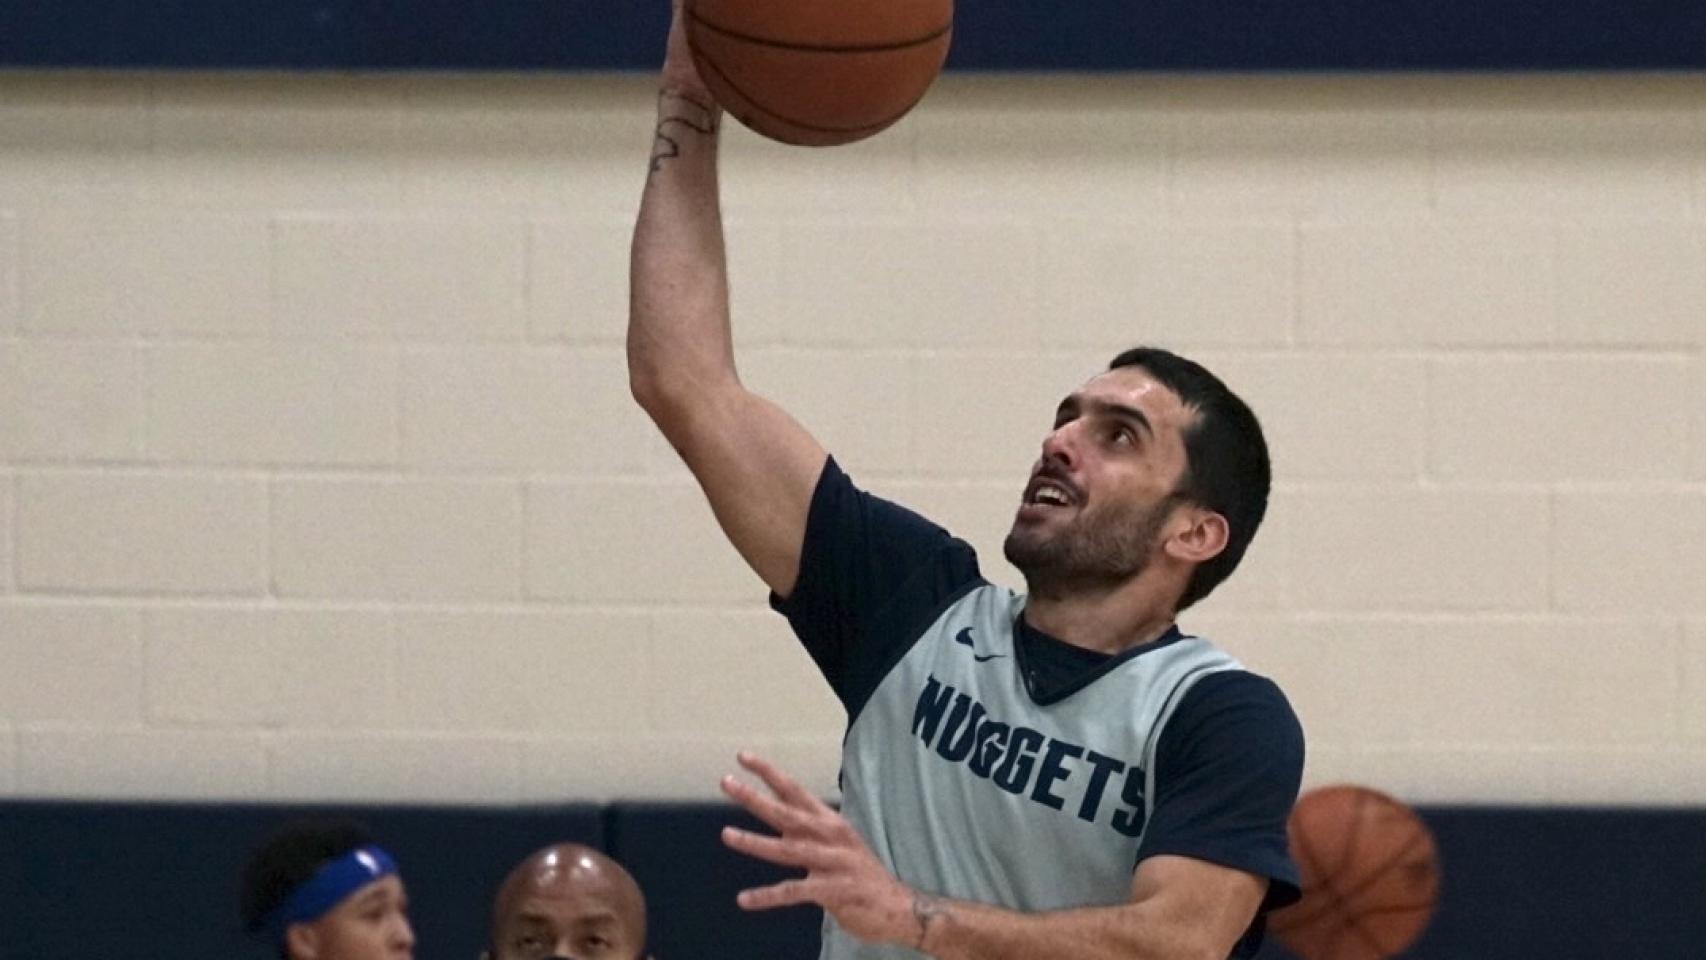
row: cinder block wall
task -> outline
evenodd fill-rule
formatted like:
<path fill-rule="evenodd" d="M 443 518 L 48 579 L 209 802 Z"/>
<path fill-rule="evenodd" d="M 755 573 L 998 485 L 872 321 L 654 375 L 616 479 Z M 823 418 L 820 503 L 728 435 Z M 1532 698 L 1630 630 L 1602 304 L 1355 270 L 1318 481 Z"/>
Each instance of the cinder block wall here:
<path fill-rule="evenodd" d="M 627 397 L 622 359 L 627 243 L 650 139 L 650 81 L 643 77 L 322 77 L 12 74 L 0 76 L 0 793 L 25 796 L 517 801 L 633 795 L 709 796 L 737 746 L 766 751 L 831 791 L 842 720 L 833 701 L 718 532 L 695 487 Z M 950 78 L 903 125 L 858 147 L 796 152 L 731 130 L 724 169 L 743 375 L 813 427 L 859 479 L 934 516 L 980 547 L 989 572 L 1011 580 L 998 545 L 1055 401 L 1126 345 L 1154 341 L 1201 357 L 1247 395 L 1268 424 L 1279 478 L 1271 520 L 1235 581 L 1184 620 L 1284 683 L 1310 731 L 1309 781 L 1360 780 L 1420 801 L 1698 803 L 1706 779 L 1706 80 L 1662 77 Z"/>

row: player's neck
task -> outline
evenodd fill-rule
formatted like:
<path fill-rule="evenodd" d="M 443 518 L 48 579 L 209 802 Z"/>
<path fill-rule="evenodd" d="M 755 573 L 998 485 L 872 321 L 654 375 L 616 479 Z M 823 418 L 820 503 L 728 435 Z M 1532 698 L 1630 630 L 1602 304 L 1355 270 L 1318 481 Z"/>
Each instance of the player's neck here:
<path fill-rule="evenodd" d="M 1164 636 L 1175 620 L 1171 604 L 1157 604 L 1153 592 L 1124 589 L 1097 595 L 1077 593 L 1032 595 L 1027 601 L 1024 616 L 1029 625 L 1063 642 L 1082 648 L 1109 654 L 1116 654 L 1154 641 Z"/>

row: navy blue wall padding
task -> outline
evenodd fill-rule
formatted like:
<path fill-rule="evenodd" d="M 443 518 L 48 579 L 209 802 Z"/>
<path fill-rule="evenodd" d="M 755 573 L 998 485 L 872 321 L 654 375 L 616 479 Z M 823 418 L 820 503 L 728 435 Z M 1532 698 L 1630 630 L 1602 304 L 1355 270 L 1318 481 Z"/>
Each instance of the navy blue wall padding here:
<path fill-rule="evenodd" d="M 1706 810 L 1423 807 L 1420 811 L 1437 836 L 1443 867 L 1442 898 L 1437 916 L 1421 940 L 1403 955 L 1411 960 L 1700 960 L 1706 953 Z M 720 845 L 719 830 L 727 822 L 758 826 L 734 808 L 720 803 L 632 802 L 598 806 L 491 808 L 439 807 L 328 808 L 364 819 L 399 859 L 411 892 L 420 960 L 474 960 L 483 945 L 490 897 L 502 875 L 526 854 L 552 841 L 573 840 L 604 848 L 635 872 L 651 904 L 653 947 L 657 960 L 803 960 L 816 956 L 821 915 L 811 907 L 748 915 L 733 905 L 736 891 L 786 877 L 788 872 L 739 857 Z M 187 960 L 260 960 L 273 956 L 237 933 L 236 876 L 245 857 L 266 834 L 307 807 L 0 801 L 0 960 L 52 960 L 91 957 Z M 1263 960 L 1284 960 L 1288 954 L 1270 941 Z"/>
<path fill-rule="evenodd" d="M 248 854 L 270 833 L 293 816 L 317 813 L 347 814 L 365 823 L 396 857 L 410 893 L 412 916 L 423 960 L 475 960 L 484 945 L 491 895 L 506 872 L 532 850 L 558 840 L 604 847 L 602 808 L 592 805 L 515 808 L 443 807 L 316 807 L 257 805 L 99 804 L 0 801 L 0 960 L 50 960 L 86 957 L 189 960 L 276 960 L 276 951 L 243 935 L 238 916 L 238 875 Z"/>
<path fill-rule="evenodd" d="M 950 68 L 976 70 L 1360 70 L 1706 69 L 1706 3 L 1694 0 L 978 0 L 959 0 Z M 650 70 L 660 60 L 668 0 L 28 0 L 6 0 L 0 4 L 0 66 L 136 68 Z"/>
<path fill-rule="evenodd" d="M 612 805 L 607 827 L 611 853 L 635 875 L 651 904 L 651 944 L 656 960 L 810 960 L 818 955 L 822 911 L 812 906 L 753 913 L 742 911 L 734 902 L 738 891 L 802 875 L 736 854 L 722 844 L 719 831 L 728 823 L 755 831 L 774 833 L 741 810 L 728 805 L 631 802 Z"/>

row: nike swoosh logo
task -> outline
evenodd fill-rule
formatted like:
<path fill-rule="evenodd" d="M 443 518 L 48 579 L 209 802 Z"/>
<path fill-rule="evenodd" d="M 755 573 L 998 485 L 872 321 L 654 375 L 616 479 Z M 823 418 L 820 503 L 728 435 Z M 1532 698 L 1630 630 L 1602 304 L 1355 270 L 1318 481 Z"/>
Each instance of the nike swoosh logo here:
<path fill-rule="evenodd" d="M 982 655 L 975 653 L 975 646 L 970 627 L 961 629 L 954 637 L 955 642 L 974 649 L 973 657 L 975 662 L 987 662 L 991 660 L 1004 657 L 1004 654 L 992 654 Z"/>

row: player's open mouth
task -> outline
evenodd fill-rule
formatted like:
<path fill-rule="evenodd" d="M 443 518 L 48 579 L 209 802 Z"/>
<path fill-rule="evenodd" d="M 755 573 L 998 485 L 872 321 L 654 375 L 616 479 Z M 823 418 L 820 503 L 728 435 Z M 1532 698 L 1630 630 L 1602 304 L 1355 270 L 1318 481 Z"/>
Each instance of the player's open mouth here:
<path fill-rule="evenodd" d="M 1053 508 L 1075 506 L 1078 501 L 1076 492 L 1063 483 L 1044 477 L 1034 477 L 1027 487 L 1022 500 L 1022 507 Z"/>

